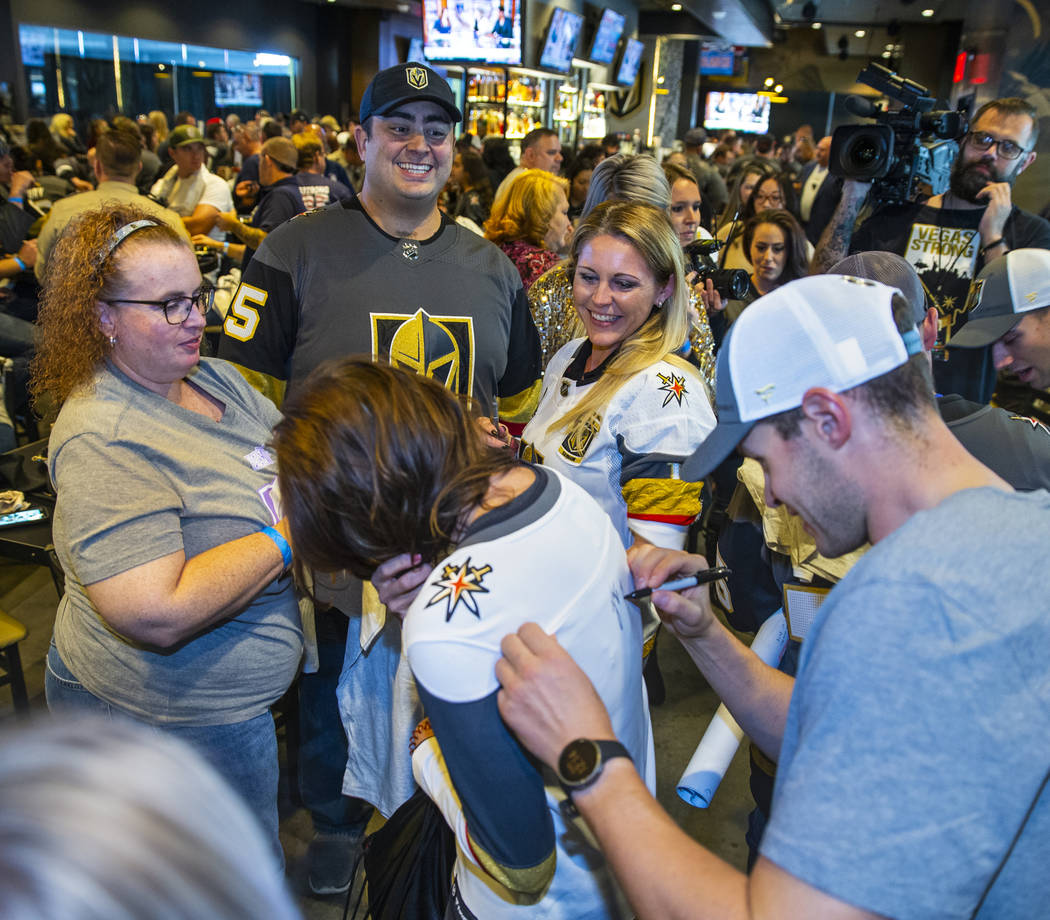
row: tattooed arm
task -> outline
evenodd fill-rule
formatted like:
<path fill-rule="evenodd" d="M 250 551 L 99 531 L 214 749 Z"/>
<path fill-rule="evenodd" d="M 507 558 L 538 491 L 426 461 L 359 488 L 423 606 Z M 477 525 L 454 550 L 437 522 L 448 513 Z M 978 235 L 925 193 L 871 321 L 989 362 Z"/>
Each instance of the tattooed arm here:
<path fill-rule="evenodd" d="M 820 274 L 825 272 L 848 255 L 855 222 L 867 196 L 872 183 L 846 179 L 843 184 L 839 202 L 830 221 L 823 231 L 810 264 L 810 274 Z"/>

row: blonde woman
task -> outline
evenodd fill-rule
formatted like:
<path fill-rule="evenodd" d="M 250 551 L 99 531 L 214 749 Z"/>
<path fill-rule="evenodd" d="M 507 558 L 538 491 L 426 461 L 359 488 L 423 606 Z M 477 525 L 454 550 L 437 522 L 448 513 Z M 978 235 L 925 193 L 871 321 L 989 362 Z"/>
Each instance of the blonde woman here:
<path fill-rule="evenodd" d="M 484 226 L 486 238 L 498 245 L 518 268 L 526 293 L 537 278 L 559 262 L 570 238 L 572 227 L 568 217 L 568 181 L 543 170 L 529 169 L 522 172 L 495 202 L 490 215 Z"/>
<path fill-rule="evenodd" d="M 677 353 L 689 330 L 688 295 L 681 245 L 663 209 L 629 202 L 609 202 L 594 209 L 574 234 L 567 268 L 572 279 L 573 303 L 586 337 L 571 340 L 554 355 L 546 370 L 539 408 L 522 433 L 523 457 L 552 467 L 588 491 L 609 515 L 626 548 L 637 539 L 675 548 L 683 547 L 688 526 L 700 511 L 700 484 L 681 481 L 676 470 L 714 428 L 715 419 L 702 375 Z"/>

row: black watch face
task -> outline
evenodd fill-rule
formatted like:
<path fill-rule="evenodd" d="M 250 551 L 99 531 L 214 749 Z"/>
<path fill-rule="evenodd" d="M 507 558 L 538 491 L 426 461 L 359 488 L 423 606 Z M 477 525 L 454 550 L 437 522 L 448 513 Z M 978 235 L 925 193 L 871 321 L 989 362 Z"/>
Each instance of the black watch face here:
<path fill-rule="evenodd" d="M 559 758 L 558 771 L 563 782 L 570 785 L 575 785 L 586 781 L 594 772 L 598 765 L 599 755 L 598 746 L 592 741 L 588 739 L 577 739 L 566 746 Z"/>

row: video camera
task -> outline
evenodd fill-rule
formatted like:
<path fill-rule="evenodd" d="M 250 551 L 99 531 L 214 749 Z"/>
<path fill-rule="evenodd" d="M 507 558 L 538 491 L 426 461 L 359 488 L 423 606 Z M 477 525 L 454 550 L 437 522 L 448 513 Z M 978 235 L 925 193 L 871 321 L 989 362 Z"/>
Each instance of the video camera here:
<path fill-rule="evenodd" d="M 932 111 L 936 101 L 924 86 L 903 77 L 873 62 L 859 74 L 858 81 L 874 88 L 900 104 L 900 109 L 893 111 L 879 108 L 868 99 L 858 96 L 847 97 L 846 107 L 853 114 L 874 119 L 876 124 L 840 126 L 833 132 L 829 166 L 830 174 L 863 181 L 873 181 L 871 197 L 879 203 L 893 203 L 911 200 L 917 184 L 926 182 L 934 195 L 948 191 L 952 165 L 959 149 L 958 139 L 968 130 L 967 118 L 959 111 Z"/>
<path fill-rule="evenodd" d="M 705 283 L 709 277 L 712 281 L 715 289 L 723 300 L 742 300 L 750 291 L 750 278 L 748 272 L 742 269 L 725 269 L 718 266 L 713 257 L 724 244 L 721 240 L 711 239 L 709 240 L 695 240 L 684 247 L 687 272 L 695 272 L 697 276 L 695 283 Z"/>

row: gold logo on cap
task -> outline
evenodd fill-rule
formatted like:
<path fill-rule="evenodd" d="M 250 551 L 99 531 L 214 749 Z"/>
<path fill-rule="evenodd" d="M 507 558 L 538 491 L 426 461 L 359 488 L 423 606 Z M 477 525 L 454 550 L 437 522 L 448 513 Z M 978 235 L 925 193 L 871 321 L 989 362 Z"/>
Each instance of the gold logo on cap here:
<path fill-rule="evenodd" d="M 427 87 L 428 83 L 428 77 L 426 71 L 421 67 L 414 67 L 406 69 L 406 78 L 409 85 L 417 90 L 421 90 Z"/>
<path fill-rule="evenodd" d="M 1038 296 L 1038 292 L 1029 292 L 1024 295 L 1027 302 L 1031 303 L 1036 300 Z"/>
<path fill-rule="evenodd" d="M 776 384 L 771 383 L 754 390 L 755 394 L 762 398 L 765 403 L 768 403 L 773 394 Z"/>

